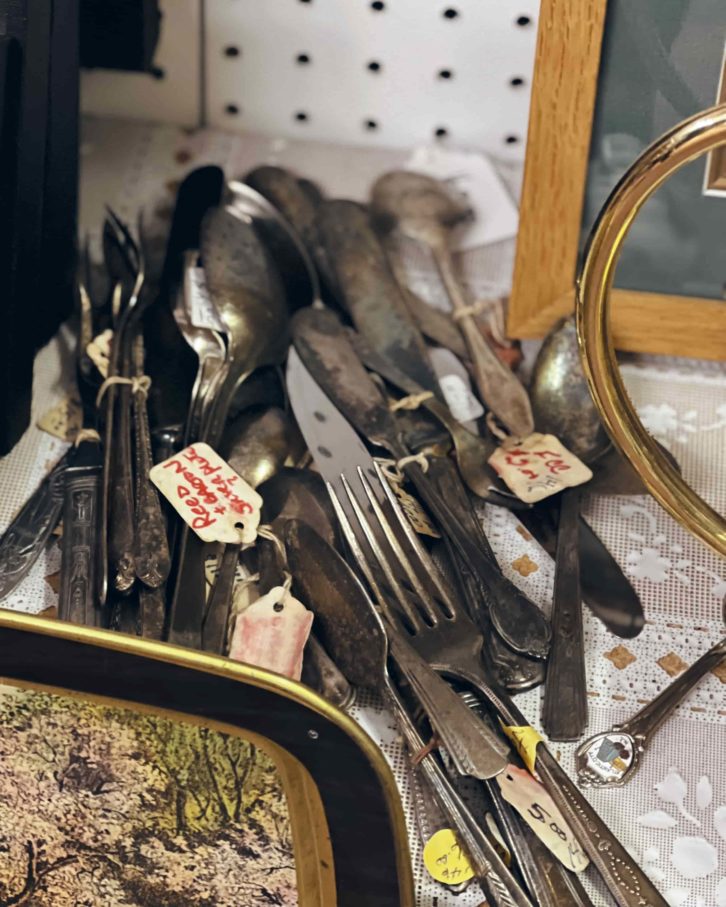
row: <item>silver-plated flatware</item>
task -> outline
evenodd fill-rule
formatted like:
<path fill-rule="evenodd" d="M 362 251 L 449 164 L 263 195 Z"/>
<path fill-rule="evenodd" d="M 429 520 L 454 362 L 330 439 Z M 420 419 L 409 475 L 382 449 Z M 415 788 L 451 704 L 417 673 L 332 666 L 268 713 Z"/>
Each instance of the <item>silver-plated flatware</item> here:
<path fill-rule="evenodd" d="M 643 755 L 658 731 L 705 675 L 726 661 L 726 636 L 707 651 L 652 700 L 627 720 L 614 726 L 608 731 L 595 735 L 584 742 L 578 749 L 575 756 L 579 783 L 585 786 L 600 787 L 624 785 L 631 779 L 641 764 Z M 726 621 L 726 597 L 722 606 L 724 620 Z"/>
<path fill-rule="evenodd" d="M 529 398 L 525 389 L 510 369 L 504 365 L 484 337 L 474 319 L 470 301 L 457 275 L 449 245 L 451 229 L 470 214 L 469 209 L 452 196 L 444 184 L 426 175 L 404 171 L 395 171 L 378 178 L 371 191 L 371 203 L 374 215 L 382 229 L 397 229 L 430 249 L 469 351 L 475 383 L 485 404 L 515 437 L 525 437 L 533 431 L 534 423 Z"/>

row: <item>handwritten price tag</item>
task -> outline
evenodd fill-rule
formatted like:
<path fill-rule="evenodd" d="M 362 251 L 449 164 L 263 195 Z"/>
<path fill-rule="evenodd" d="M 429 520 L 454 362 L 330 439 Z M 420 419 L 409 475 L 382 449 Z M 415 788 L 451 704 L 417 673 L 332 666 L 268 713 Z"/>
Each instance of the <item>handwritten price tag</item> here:
<path fill-rule="evenodd" d="M 465 852 L 459 843 L 453 830 L 446 828 L 438 830 L 426 843 L 423 852 L 424 863 L 430 875 L 436 880 L 444 884 L 453 885 L 470 880 L 474 877 L 474 871 Z"/>
<path fill-rule="evenodd" d="M 150 479 L 188 525 L 203 541 L 248 544 L 255 541 L 260 518 L 262 499 L 208 444 L 197 443 L 153 467 L 149 474 Z"/>
<path fill-rule="evenodd" d="M 231 637 L 229 655 L 231 659 L 261 667 L 299 681 L 301 677 L 304 648 L 310 632 L 314 616 L 305 606 L 282 587 L 275 587 L 256 601 L 237 617 Z"/>
<path fill-rule="evenodd" d="M 589 864 L 589 860 L 557 807 L 541 784 L 526 771 L 510 764 L 506 770 L 495 777 L 504 798 L 517 812 L 538 837 L 566 868 L 575 872 L 582 872 Z"/>
<path fill-rule="evenodd" d="M 497 448 L 489 459 L 490 463 L 510 489 L 522 500 L 528 503 L 535 503 L 561 491 L 565 488 L 577 486 L 592 479 L 592 472 L 584 463 L 562 445 L 555 436 L 533 433 L 521 442 L 505 444 Z"/>

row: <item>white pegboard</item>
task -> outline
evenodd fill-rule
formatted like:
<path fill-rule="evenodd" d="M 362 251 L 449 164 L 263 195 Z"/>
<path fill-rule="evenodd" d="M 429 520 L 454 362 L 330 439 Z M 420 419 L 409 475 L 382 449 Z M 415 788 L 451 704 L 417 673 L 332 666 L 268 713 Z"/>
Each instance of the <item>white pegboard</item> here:
<path fill-rule="evenodd" d="M 162 42 L 156 62 L 166 73 L 160 81 L 144 75 L 93 73 L 84 77 L 84 112 L 193 125 L 195 111 L 216 128 L 352 145 L 407 148 L 439 138 L 461 147 L 481 148 L 497 156 L 523 157 L 536 36 L 538 0 L 448 0 L 274 0 L 270 3 L 242 0 L 165 0 Z M 203 26 L 204 41 L 197 40 Z"/>

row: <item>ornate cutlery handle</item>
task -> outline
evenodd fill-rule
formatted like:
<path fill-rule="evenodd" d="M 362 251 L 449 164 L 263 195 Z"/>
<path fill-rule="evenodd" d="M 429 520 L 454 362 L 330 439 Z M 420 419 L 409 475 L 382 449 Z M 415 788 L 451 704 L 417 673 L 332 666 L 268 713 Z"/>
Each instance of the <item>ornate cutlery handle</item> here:
<path fill-rule="evenodd" d="M 454 272 L 452 259 L 448 249 L 434 245 L 433 250 L 436 264 L 453 308 L 470 354 L 474 378 L 483 402 L 516 437 L 524 437 L 534 431 L 534 421 L 527 391 L 508 367 L 502 363 L 482 335 L 472 315 L 466 313 L 469 303 Z"/>
<path fill-rule="evenodd" d="M 623 724 L 613 728 L 613 732 L 623 732 L 632 735 L 641 749 L 649 743 L 650 739 L 704 676 L 718 666 L 726 657 L 726 636 L 701 656 L 684 672 L 650 702 Z"/>
<path fill-rule="evenodd" d="M 135 575 L 148 587 L 155 589 L 164 585 L 170 571 L 170 556 L 165 521 L 158 492 L 149 479 L 149 472 L 153 465 L 153 459 L 145 390 L 138 388 L 134 394 L 136 488 Z M 143 362 L 142 342 L 140 337 L 136 339 L 137 375 Z"/>
<path fill-rule="evenodd" d="M 558 741 L 576 741 L 581 737 L 587 722 L 588 710 L 587 706 L 582 607 L 580 586 L 579 537 L 579 488 L 569 488 L 560 494 L 560 513 L 552 616 L 552 644 L 547 665 L 542 722 L 549 738 Z"/>
<path fill-rule="evenodd" d="M 419 764 L 421 772 L 433 790 L 465 846 L 478 879 L 484 891 L 487 903 L 495 907 L 532 907 L 532 903 L 503 862 L 494 848 L 434 757 L 430 754 L 423 758 Z M 399 726 L 411 752 L 419 752 L 424 748 L 424 743 L 390 680 L 386 677 L 387 696 L 391 704 Z"/>
<path fill-rule="evenodd" d="M 134 499 L 131 460 L 131 402 L 130 387 L 122 385 L 118 390 L 113 437 L 113 447 L 110 453 L 110 490 L 108 536 L 108 545 L 111 579 L 114 588 L 122 594 L 130 591 L 136 579 L 134 556 Z"/>
<path fill-rule="evenodd" d="M 389 625 L 387 629 L 391 654 L 415 692 L 425 711 L 460 773 L 482 779 L 491 778 L 505 769 L 508 761 L 506 755 L 507 747 L 503 747 L 500 739 L 463 701 L 411 646 L 396 629 Z"/>
<path fill-rule="evenodd" d="M 535 768 L 542 783 L 562 813 L 619 907 L 668 907 L 667 903 L 648 877 L 633 859 L 571 780 L 544 744 L 540 742 L 537 748 Z M 507 695 L 480 685 L 479 689 L 498 713 L 507 726 L 529 728 L 526 720 L 517 707 Z"/>
<path fill-rule="evenodd" d="M 99 445 L 95 442 L 83 442 L 79 447 L 79 465 L 70 467 L 65 475 L 61 572 L 58 612 L 60 618 L 77 624 L 92 626 L 97 624 L 98 611 L 96 607 L 98 552 L 95 544 L 99 514 L 99 497 L 101 485 L 102 457 Z"/>
<path fill-rule="evenodd" d="M 76 449 L 71 446 L 23 506 L 0 538 L 0 600 L 6 598 L 28 574 L 45 546 L 49 537 L 58 523 L 63 506 L 64 475 L 76 456 Z"/>

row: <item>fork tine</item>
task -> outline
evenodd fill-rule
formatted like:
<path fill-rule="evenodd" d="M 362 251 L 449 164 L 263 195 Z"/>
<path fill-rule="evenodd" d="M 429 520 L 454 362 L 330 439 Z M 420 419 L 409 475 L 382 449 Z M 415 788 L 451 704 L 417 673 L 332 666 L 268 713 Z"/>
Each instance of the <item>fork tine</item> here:
<path fill-rule="evenodd" d="M 367 477 L 362 469 L 358 467 L 358 475 L 372 509 L 387 540 L 397 559 L 420 600 L 427 617 L 432 624 L 436 625 L 440 618 L 433 601 L 414 570 L 406 553 L 402 547 L 381 507 L 379 502 Z M 388 484 L 381 471 L 377 474 L 384 487 L 384 493 Z"/>
<path fill-rule="evenodd" d="M 385 601 L 379 586 L 372 571 L 347 514 L 342 506 L 338 494 L 330 482 L 326 482 L 326 486 L 339 523 L 347 542 L 377 601 L 381 603 L 381 607 L 385 609 Z"/>
<path fill-rule="evenodd" d="M 362 508 L 345 475 L 341 474 L 341 481 L 357 520 L 375 558 L 385 577 L 389 587 L 393 593 L 401 609 L 408 619 L 414 631 L 418 632 L 423 629 L 421 619 L 416 610 L 409 601 L 405 591 L 400 584 L 383 549 L 378 540 L 372 526 Z M 381 607 L 389 619 L 397 623 L 387 604 L 386 598 L 378 587 L 375 591 Z"/>
<path fill-rule="evenodd" d="M 443 584 L 439 570 L 432 560 L 402 509 L 392 490 L 380 464 L 374 460 L 374 468 L 383 488 L 386 497 L 396 517 L 397 521 L 407 540 L 416 554 L 423 568 L 435 587 L 438 594 L 452 616 L 457 612 L 452 602 L 451 597 Z"/>

